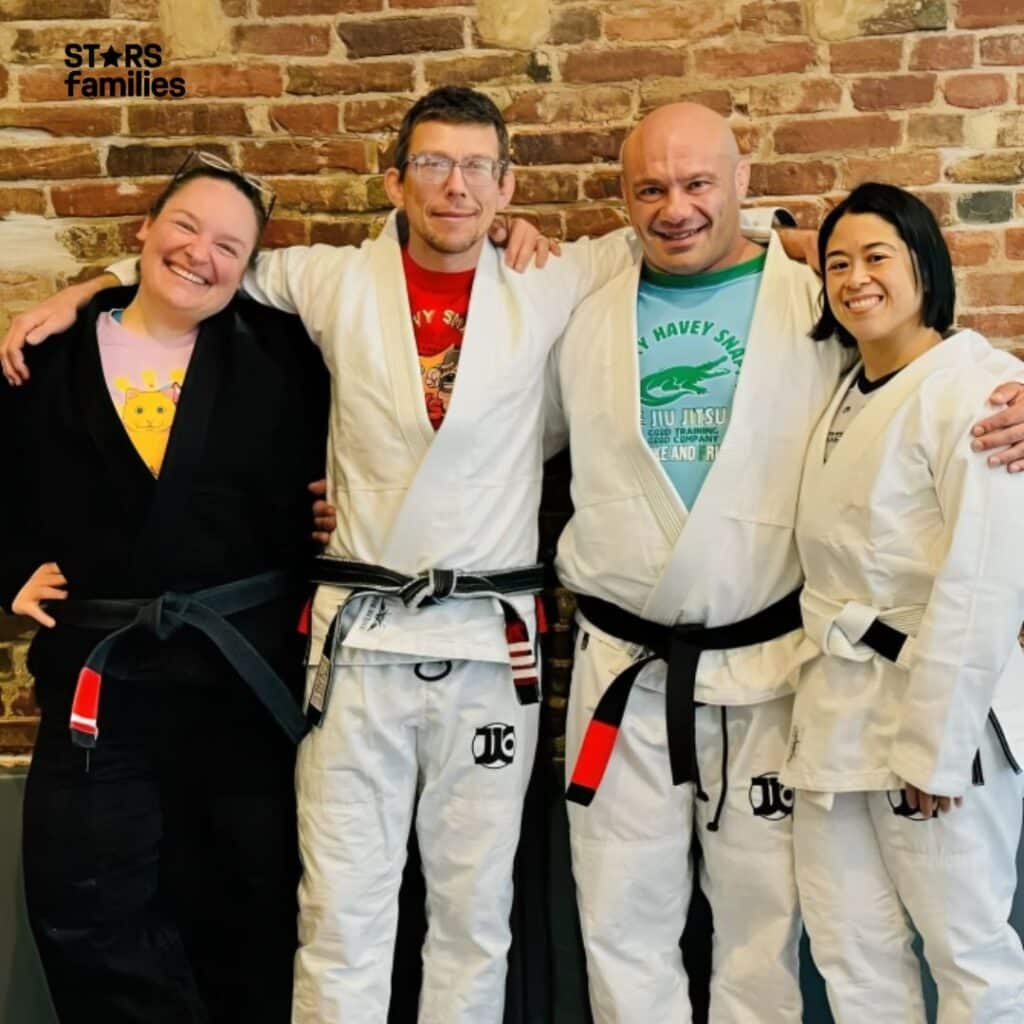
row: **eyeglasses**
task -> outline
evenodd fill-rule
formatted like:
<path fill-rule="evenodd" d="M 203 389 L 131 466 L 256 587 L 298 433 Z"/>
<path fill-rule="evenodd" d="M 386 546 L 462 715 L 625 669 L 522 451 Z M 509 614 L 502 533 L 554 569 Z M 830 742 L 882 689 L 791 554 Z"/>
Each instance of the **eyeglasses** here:
<path fill-rule="evenodd" d="M 179 180 L 193 170 L 200 167 L 208 167 L 245 182 L 257 193 L 259 204 L 263 214 L 264 223 L 269 219 L 276 200 L 275 192 L 262 180 L 239 170 L 220 157 L 207 151 L 195 150 L 189 152 L 182 164 L 172 177 L 172 183 Z"/>
<path fill-rule="evenodd" d="M 500 180 L 509 162 L 484 156 L 471 156 L 459 160 L 437 153 L 422 153 L 409 156 L 405 162 L 424 182 L 437 185 L 447 181 L 454 168 L 458 167 L 466 183 L 474 187 L 484 187 Z"/>

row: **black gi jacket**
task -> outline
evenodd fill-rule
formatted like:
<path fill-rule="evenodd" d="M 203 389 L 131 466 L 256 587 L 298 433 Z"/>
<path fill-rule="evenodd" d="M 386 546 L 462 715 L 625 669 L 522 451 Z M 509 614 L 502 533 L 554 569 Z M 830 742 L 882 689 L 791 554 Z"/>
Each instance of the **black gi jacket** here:
<path fill-rule="evenodd" d="M 307 483 L 324 475 L 328 381 L 321 359 L 296 319 L 239 298 L 202 324 L 182 388 L 161 475 L 155 480 L 133 447 L 111 401 L 102 372 L 94 324 L 100 311 L 127 305 L 135 289 L 113 289 L 99 295 L 70 330 L 27 352 L 31 379 L 17 390 L 0 383 L 0 423 L 11 454 L 3 474 L 9 486 L 0 502 L 0 604 L 9 609 L 15 595 L 39 564 L 55 561 L 67 578 L 69 597 L 151 598 L 168 591 L 188 592 L 275 569 L 304 570 L 310 551 L 311 514 Z M 298 685 L 295 629 L 303 598 L 300 587 L 294 594 L 232 617 L 234 623 L 291 684 Z M 54 629 L 40 629 L 30 651 L 29 666 L 39 683 L 52 678 L 70 685 L 101 633 L 60 624 Z M 225 677 L 226 664 L 204 637 L 187 628 L 167 642 L 176 653 L 174 674 L 192 679 Z M 110 667 L 123 675 L 155 655 L 156 638 L 134 636 L 119 647 Z"/>

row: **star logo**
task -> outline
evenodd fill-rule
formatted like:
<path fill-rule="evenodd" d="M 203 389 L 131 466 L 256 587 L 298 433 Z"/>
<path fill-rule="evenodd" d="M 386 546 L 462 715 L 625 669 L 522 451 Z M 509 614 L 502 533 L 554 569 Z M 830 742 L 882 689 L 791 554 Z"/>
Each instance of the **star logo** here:
<path fill-rule="evenodd" d="M 118 67 L 121 53 L 111 44 L 106 51 L 102 51 L 100 55 L 103 57 L 103 67 Z"/>

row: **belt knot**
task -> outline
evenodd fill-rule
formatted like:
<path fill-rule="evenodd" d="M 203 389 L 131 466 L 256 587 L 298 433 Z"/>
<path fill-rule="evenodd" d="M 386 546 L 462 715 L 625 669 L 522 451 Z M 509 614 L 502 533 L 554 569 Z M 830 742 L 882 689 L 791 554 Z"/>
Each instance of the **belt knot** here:
<path fill-rule="evenodd" d="M 426 604 L 439 603 L 452 595 L 456 586 L 458 575 L 457 570 L 431 569 L 426 572 L 414 577 L 400 588 L 398 595 L 407 608 L 414 609 Z"/>

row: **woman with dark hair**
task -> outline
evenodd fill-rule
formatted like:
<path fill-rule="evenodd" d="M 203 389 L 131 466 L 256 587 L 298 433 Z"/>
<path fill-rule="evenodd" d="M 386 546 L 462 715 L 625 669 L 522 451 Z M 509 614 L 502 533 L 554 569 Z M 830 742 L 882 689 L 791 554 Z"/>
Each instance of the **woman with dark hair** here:
<path fill-rule="evenodd" d="M 819 248 L 825 283 L 823 311 L 813 336 L 857 345 L 860 357 L 823 416 L 807 452 L 796 530 L 806 581 L 802 602 L 805 629 L 823 653 L 802 669 L 783 781 L 797 789 L 793 838 L 802 910 L 837 1024 L 877 1021 L 924 1022 L 920 975 L 906 918 L 919 930 L 939 994 L 939 1020 L 946 1024 L 1018 1022 L 1024 1005 L 1024 951 L 1008 920 L 1015 887 L 1015 853 L 1021 829 L 1024 743 L 1024 663 L 1016 636 L 1024 614 L 1024 542 L 1020 530 L 1021 481 L 990 469 L 970 449 L 970 427 L 995 384 L 1019 375 L 1019 363 L 971 330 L 951 331 L 955 293 L 949 255 L 933 215 L 921 201 L 893 186 L 865 183 L 834 209 L 821 227 Z"/>
<path fill-rule="evenodd" d="M 0 560 L 0 604 L 41 624 L 28 656 L 42 717 L 25 799 L 24 865 L 30 919 L 61 1024 L 284 1022 L 289 1017 L 296 928 L 298 867 L 293 776 L 295 743 L 300 735 L 301 642 L 296 634 L 308 548 L 308 481 L 322 474 L 327 401 L 322 371 L 296 320 L 234 298 L 273 203 L 267 188 L 208 154 L 193 153 L 157 201 L 141 229 L 140 286 L 103 292 L 72 328 L 30 354 L 31 378 L 22 389 L 0 387 L 0 414 L 16 444 L 1 514 L 6 541 Z"/>

